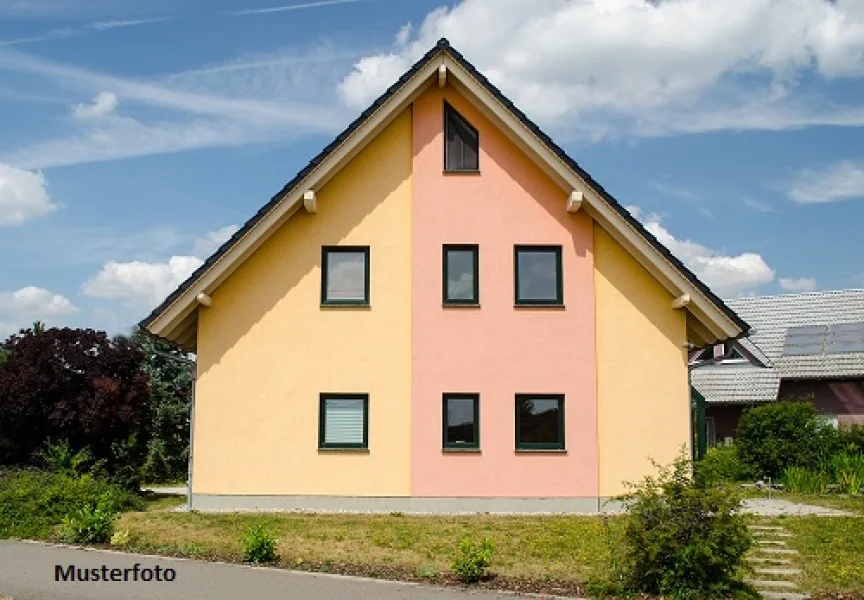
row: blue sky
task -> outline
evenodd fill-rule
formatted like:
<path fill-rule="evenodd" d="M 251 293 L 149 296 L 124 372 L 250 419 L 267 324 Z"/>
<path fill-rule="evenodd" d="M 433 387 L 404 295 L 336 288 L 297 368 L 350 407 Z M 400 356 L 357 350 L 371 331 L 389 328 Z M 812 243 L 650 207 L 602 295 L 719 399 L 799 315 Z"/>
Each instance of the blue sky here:
<path fill-rule="evenodd" d="M 52 325 L 89 326 L 120 333 L 144 316 L 374 98 L 440 37 L 446 36 L 721 296 L 864 287 L 864 21 L 863 0 L 534 0 L 473 0 L 446 3 L 421 0 L 290 1 L 270 0 L 0 0 L 0 307 L 0 336 L 40 318 Z"/>

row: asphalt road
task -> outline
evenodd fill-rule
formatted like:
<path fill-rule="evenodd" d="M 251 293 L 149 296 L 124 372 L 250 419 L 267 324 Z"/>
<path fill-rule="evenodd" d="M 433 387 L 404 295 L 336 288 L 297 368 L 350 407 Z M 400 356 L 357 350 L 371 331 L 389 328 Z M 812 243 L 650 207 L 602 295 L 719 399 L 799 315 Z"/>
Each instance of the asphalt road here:
<path fill-rule="evenodd" d="M 29 600 L 260 600 L 330 600 L 335 598 L 365 600 L 450 600 L 510 598 L 514 596 L 487 592 L 467 592 L 462 590 L 330 575 L 300 573 L 288 571 L 93 550 L 86 550 L 26 542 L 0 541 L 0 599 Z M 135 576 L 132 570 L 137 562 L 140 566 L 138 572 L 140 578 L 144 573 L 143 569 L 173 569 L 176 575 L 173 582 L 139 581 L 85 582 L 55 581 L 56 567 L 67 570 L 69 565 L 84 569 L 102 569 L 103 564 L 110 579 L 112 569 L 127 569 L 129 579 Z M 122 571 L 115 571 L 116 577 L 122 577 Z"/>

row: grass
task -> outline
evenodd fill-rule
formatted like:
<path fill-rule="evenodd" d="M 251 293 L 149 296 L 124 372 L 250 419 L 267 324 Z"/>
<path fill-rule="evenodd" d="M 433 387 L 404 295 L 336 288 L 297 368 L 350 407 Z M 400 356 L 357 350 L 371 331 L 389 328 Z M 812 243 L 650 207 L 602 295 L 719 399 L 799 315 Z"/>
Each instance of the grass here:
<path fill-rule="evenodd" d="M 620 543 L 624 521 L 615 517 L 608 519 L 609 536 L 603 519 L 594 517 L 538 517 L 458 516 L 451 517 L 379 515 L 227 514 L 149 512 L 125 513 L 116 528 L 129 531 L 129 548 L 141 551 L 234 561 L 242 560 L 242 536 L 254 525 L 263 525 L 274 532 L 277 538 L 281 565 L 289 567 L 350 565 L 371 573 L 383 565 L 429 578 L 448 571 L 460 540 L 491 538 L 495 546 L 492 570 L 499 576 L 515 578 L 579 581 L 606 574 L 610 563 L 610 540 L 613 547 Z"/>
<path fill-rule="evenodd" d="M 864 598 L 864 518 L 860 517 L 785 517 L 762 521 L 767 524 L 781 525 L 794 535 L 789 541 L 789 545 L 800 553 L 795 559 L 796 566 L 802 569 L 799 587 L 820 597 L 834 597 L 838 594 L 850 594 L 856 598 Z"/>
<path fill-rule="evenodd" d="M 145 511 L 150 512 L 168 511 L 183 505 L 186 501 L 186 497 L 182 495 L 154 493 L 150 492 L 143 494 L 144 500 L 146 504 Z"/>

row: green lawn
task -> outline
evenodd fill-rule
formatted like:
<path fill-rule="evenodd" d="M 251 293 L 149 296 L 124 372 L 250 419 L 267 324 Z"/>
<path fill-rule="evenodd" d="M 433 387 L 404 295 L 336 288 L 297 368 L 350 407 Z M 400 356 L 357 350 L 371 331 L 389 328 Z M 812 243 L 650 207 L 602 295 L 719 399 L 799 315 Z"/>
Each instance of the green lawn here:
<path fill-rule="evenodd" d="M 620 542 L 623 525 L 621 518 L 574 517 L 418 516 L 382 515 L 238 514 L 199 514 L 148 511 L 124 514 L 116 528 L 129 531 L 131 548 L 142 551 L 239 561 L 241 557 L 241 538 L 252 525 L 263 524 L 275 532 L 282 566 L 292 567 L 317 564 L 350 565 L 371 572 L 382 566 L 427 576 L 448 572 L 459 541 L 465 537 L 478 541 L 487 536 L 496 543 L 492 571 L 503 577 L 565 580 L 583 582 L 592 577 L 609 573 L 610 547 L 617 547 Z"/>
<path fill-rule="evenodd" d="M 793 534 L 788 545 L 800 553 L 794 560 L 803 571 L 799 581 L 800 588 L 819 596 L 834 597 L 838 594 L 853 594 L 847 597 L 864 598 L 864 517 L 786 517 L 762 521 L 767 524 L 781 525 Z"/>

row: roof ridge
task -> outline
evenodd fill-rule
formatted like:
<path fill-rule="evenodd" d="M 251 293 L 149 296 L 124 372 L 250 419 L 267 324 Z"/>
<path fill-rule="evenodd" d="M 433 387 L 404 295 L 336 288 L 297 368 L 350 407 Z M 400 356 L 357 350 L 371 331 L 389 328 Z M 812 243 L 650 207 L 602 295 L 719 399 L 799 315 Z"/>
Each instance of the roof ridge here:
<path fill-rule="evenodd" d="M 782 294 L 778 294 L 755 296 L 749 296 L 723 300 L 729 303 L 746 302 L 780 298 L 788 298 L 812 296 L 823 296 L 836 295 L 848 293 L 864 293 L 864 288 L 848 288 L 850 289 L 829 290 L 805 292 L 795 292 Z"/>

